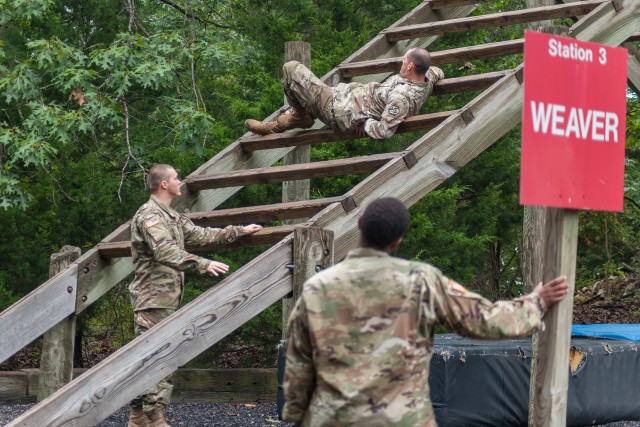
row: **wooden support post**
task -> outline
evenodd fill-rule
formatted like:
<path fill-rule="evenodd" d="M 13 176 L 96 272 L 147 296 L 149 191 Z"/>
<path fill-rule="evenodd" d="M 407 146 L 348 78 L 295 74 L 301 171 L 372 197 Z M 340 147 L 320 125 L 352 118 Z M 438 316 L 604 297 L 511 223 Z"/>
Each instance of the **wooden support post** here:
<path fill-rule="evenodd" d="M 72 314 L 54 326 L 43 335 L 42 352 L 38 385 L 37 400 L 41 401 L 52 394 L 72 380 L 73 374 L 74 349 L 75 339 L 76 315 Z M 80 248 L 66 245 L 58 253 L 50 255 L 50 263 L 49 276 L 53 277 L 63 270 L 80 257 L 81 252 Z"/>
<path fill-rule="evenodd" d="M 285 181 L 282 185 L 282 202 L 285 203 L 309 199 L 310 191 L 310 179 L 302 179 L 304 180 Z M 285 62 L 296 60 L 310 68 L 311 56 L 311 46 L 308 42 L 294 41 L 285 43 Z M 285 155 L 284 160 L 284 165 L 288 165 L 306 163 L 310 163 L 310 146 L 306 145 L 297 147 Z M 287 321 L 295 303 L 293 298 L 288 297 L 282 299 L 282 317 L 283 321 L 282 336 L 284 338 Z M 304 218 L 283 221 L 284 224 L 298 224 L 307 220 Z M 285 103 L 287 103 L 286 96 Z"/>
<path fill-rule="evenodd" d="M 538 333 L 538 355 L 535 369 L 534 418 L 529 419 L 529 426 L 566 426 L 567 393 L 568 389 L 569 355 L 576 263 L 578 227 L 578 211 L 556 208 L 546 208 L 546 217 L 544 226 L 543 261 L 544 266 L 542 279 L 546 282 L 559 275 L 565 275 L 569 284 L 569 292 L 567 297 L 549 310 L 545 317 L 545 330 Z"/>

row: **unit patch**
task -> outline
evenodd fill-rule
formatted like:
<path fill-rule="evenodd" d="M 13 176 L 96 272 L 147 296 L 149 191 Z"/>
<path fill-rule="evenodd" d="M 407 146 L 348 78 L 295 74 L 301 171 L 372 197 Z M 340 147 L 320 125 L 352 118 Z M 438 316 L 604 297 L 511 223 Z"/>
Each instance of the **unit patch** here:
<path fill-rule="evenodd" d="M 400 110 L 398 106 L 394 105 L 392 105 L 389 109 L 389 113 L 394 116 L 396 116 L 399 112 Z"/>

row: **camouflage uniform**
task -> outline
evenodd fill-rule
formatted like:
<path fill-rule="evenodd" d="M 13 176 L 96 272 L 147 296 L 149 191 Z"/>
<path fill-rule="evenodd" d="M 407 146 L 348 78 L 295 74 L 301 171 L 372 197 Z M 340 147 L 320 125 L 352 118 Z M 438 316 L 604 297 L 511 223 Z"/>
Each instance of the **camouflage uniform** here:
<path fill-rule="evenodd" d="M 129 287 L 134 316 L 136 334 L 140 335 L 176 311 L 180 305 L 184 284 L 184 270 L 196 270 L 202 274 L 206 272 L 210 260 L 185 252 L 185 244 L 229 243 L 245 234 L 242 226 L 229 226 L 223 229 L 197 227 L 188 218 L 162 203 L 153 194 L 149 201 L 138 210 L 131 223 L 131 236 L 132 260 L 135 267 L 135 278 Z M 172 386 L 169 376 L 131 402 L 131 406 L 138 406 L 142 403 L 145 412 L 152 411 L 158 403 L 169 405 Z"/>
<path fill-rule="evenodd" d="M 431 68 L 427 74 L 427 82 L 417 82 L 395 75 L 381 83 L 375 82 L 364 84 L 355 82 L 347 84 L 341 83 L 336 87 L 327 86 L 302 64 L 296 61 L 290 61 L 283 66 L 283 87 L 289 104 L 295 107 L 301 107 L 326 124 L 339 131 L 351 130 L 363 124 L 366 134 L 375 139 L 387 139 L 394 135 L 398 126 L 407 117 L 417 114 L 426 99 L 432 91 L 433 86 L 439 77 Z"/>
<path fill-rule="evenodd" d="M 288 344 L 284 386 L 285 396 L 284 419 L 305 426 L 435 426 L 428 385 L 429 366 L 433 351 L 434 326 L 442 325 L 462 335 L 479 338 L 496 339 L 529 335 L 542 326 L 541 317 L 547 308 L 537 292 L 511 301 L 490 302 L 446 277 L 436 268 L 427 264 L 399 259 L 371 249 L 360 248 L 350 252 L 345 261 L 314 276 L 306 282 L 288 324 Z"/>

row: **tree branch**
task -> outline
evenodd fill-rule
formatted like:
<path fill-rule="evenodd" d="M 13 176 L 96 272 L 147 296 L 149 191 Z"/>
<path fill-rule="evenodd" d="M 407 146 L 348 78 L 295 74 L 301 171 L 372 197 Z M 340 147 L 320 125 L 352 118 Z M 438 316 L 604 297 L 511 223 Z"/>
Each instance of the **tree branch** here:
<path fill-rule="evenodd" d="M 202 23 L 214 25 L 215 27 L 227 29 L 231 27 L 225 25 L 219 24 L 215 22 L 207 20 L 191 13 L 186 10 L 170 0 L 159 0 L 160 2 L 165 4 L 177 10 L 184 15 L 189 18 L 194 19 Z"/>

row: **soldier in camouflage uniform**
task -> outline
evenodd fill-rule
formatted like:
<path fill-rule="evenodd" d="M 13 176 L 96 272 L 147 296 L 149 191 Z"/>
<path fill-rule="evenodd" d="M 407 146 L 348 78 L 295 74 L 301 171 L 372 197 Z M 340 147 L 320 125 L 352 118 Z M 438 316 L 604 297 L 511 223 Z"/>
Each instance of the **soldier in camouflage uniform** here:
<path fill-rule="evenodd" d="M 202 274 L 209 273 L 217 276 L 229 271 L 226 264 L 194 255 L 185 251 L 185 244 L 230 243 L 240 236 L 254 233 L 262 228 L 254 224 L 246 226 L 229 226 L 223 229 L 197 227 L 187 218 L 170 207 L 171 202 L 181 195 L 181 182 L 175 169 L 168 165 L 159 164 L 151 168 L 146 178 L 147 187 L 152 194 L 150 200 L 141 207 L 132 219 L 131 231 L 132 260 L 135 267 L 135 278 L 129 287 L 134 315 L 135 333 L 140 335 L 175 312 L 180 304 L 184 287 L 184 270 L 194 270 Z M 169 376 L 131 402 L 132 411 L 128 427 L 160 427 L 169 426 L 164 417 L 164 408 L 170 401 L 172 386 Z"/>
<path fill-rule="evenodd" d="M 296 127 L 305 128 L 311 127 L 316 117 L 337 131 L 355 132 L 360 137 L 368 136 L 375 139 L 387 139 L 394 135 L 399 125 L 405 118 L 417 114 L 426 99 L 432 91 L 434 84 L 445 76 L 439 68 L 430 66 L 430 55 L 424 48 L 413 48 L 405 53 L 399 75 L 395 75 L 382 83 L 376 82 L 365 84 L 355 82 L 347 84 L 341 83 L 336 87 L 327 86 L 302 64 L 296 61 L 287 62 L 283 68 L 284 75 L 283 82 L 284 91 L 291 108 L 272 122 L 265 123 L 250 119 L 245 122 L 247 129 L 262 135 L 282 132 Z"/>
<path fill-rule="evenodd" d="M 288 344 L 284 382 L 285 403 L 282 417 L 298 426 L 435 426 L 428 384 L 429 365 L 433 352 L 434 326 L 442 325 L 464 336 L 491 339 L 511 338 L 528 335 L 542 327 L 541 317 L 549 307 L 565 297 L 568 289 L 565 277 L 559 277 L 544 285 L 540 283 L 531 294 L 510 301 L 490 302 L 443 275 L 438 269 L 428 264 L 391 257 L 390 253 L 398 247 L 408 227 L 409 215 L 403 204 L 396 199 L 384 198 L 372 202 L 360 219 L 360 247 L 351 251 L 343 262 L 312 277 L 305 284 L 288 323 Z"/>

